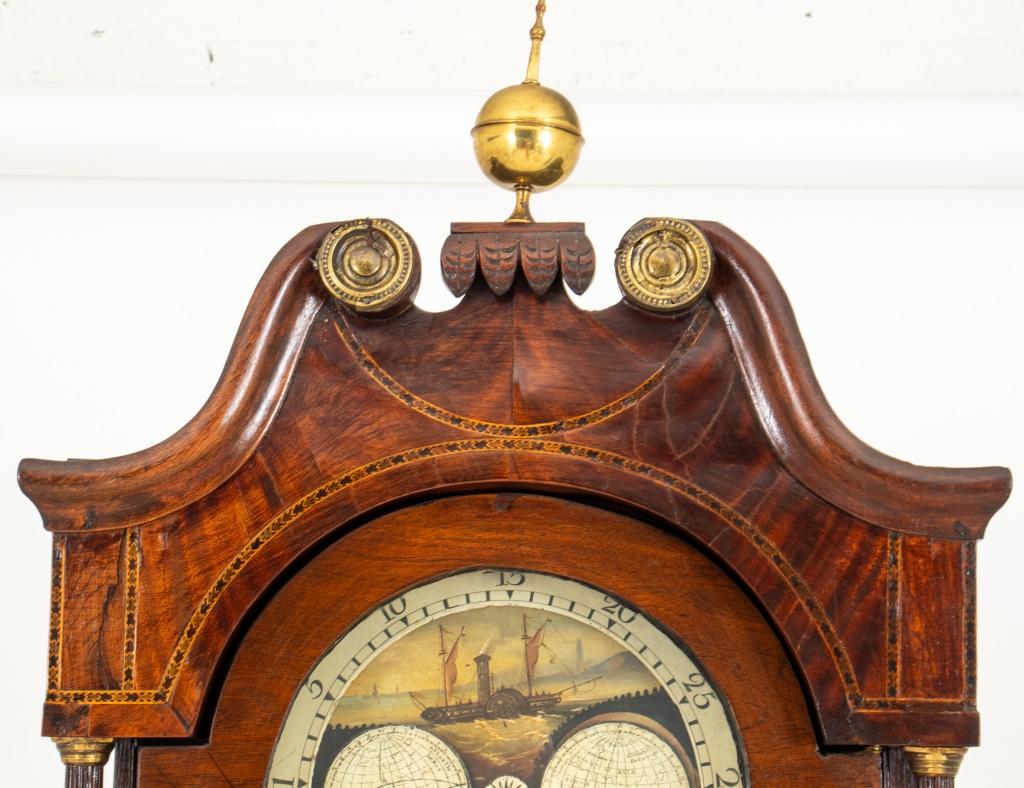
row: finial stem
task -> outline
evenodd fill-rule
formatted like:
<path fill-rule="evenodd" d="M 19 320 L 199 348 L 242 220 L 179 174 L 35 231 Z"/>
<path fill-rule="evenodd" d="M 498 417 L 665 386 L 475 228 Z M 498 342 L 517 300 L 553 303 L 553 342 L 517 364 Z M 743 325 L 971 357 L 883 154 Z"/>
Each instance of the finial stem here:
<path fill-rule="evenodd" d="M 514 211 L 506 220 L 507 223 L 531 223 L 535 221 L 530 210 L 529 202 L 532 191 L 532 187 L 527 185 L 516 185 L 515 190 L 516 203 Z"/>
<path fill-rule="evenodd" d="M 530 31 L 531 43 L 531 50 L 529 58 L 526 77 L 523 83 L 534 84 L 539 84 L 540 55 L 541 45 L 546 33 L 542 20 L 546 10 L 546 0 L 539 0 L 536 6 L 536 20 Z"/>

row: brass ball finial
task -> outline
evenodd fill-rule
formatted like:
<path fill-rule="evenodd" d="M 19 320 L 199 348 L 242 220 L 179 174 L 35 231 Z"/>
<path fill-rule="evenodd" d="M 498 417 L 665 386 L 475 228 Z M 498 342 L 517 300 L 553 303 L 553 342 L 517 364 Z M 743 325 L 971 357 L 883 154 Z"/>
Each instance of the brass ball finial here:
<path fill-rule="evenodd" d="M 575 167 L 584 141 L 578 116 L 573 106 L 562 94 L 539 84 L 540 47 L 545 35 L 543 23 L 546 3 L 541 0 L 536 5 L 536 20 L 530 32 L 531 48 L 526 77 L 523 83 L 500 89 L 485 102 L 479 113 L 472 133 L 477 161 L 486 176 L 498 185 L 516 191 L 516 207 L 507 222 L 533 222 L 529 204 L 530 193 L 552 188 L 567 178 Z"/>

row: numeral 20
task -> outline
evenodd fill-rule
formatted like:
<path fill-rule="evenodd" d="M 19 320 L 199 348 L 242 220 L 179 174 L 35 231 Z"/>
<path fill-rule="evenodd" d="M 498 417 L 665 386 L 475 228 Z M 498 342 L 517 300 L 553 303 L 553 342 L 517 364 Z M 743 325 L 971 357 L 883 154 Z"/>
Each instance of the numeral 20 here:
<path fill-rule="evenodd" d="M 636 613 L 606 594 L 605 599 L 607 605 L 601 608 L 603 612 L 607 613 L 610 617 L 617 618 L 622 624 L 628 624 L 632 622 L 636 619 Z"/>

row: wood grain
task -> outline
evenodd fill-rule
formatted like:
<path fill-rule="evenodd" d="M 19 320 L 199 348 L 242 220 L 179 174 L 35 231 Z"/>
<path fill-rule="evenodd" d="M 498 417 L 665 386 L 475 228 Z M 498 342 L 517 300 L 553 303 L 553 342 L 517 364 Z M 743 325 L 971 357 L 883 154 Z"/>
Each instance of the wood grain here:
<path fill-rule="evenodd" d="M 581 504 L 528 495 L 494 494 L 456 497 L 399 510 L 356 529 L 324 549 L 277 592 L 246 635 L 233 662 L 205 747 L 145 747 L 141 753 L 141 785 L 148 786 L 256 788 L 263 780 L 279 724 L 304 676 L 345 626 L 404 589 L 466 566 L 496 565 L 553 572 L 615 591 L 687 643 L 731 702 L 744 742 L 753 785 L 767 787 L 800 784 L 857 788 L 880 785 L 879 756 L 868 750 L 823 756 L 815 748 L 812 721 L 791 665 L 768 623 L 734 582 L 696 549 L 651 525 Z M 620 546 L 615 562 L 607 560 L 610 545 Z M 354 556 L 359 556 L 360 573 L 350 572 Z M 446 550 L 435 549 L 442 534 Z"/>
<path fill-rule="evenodd" d="M 242 465 L 270 424 L 282 400 L 313 316 L 326 298 L 312 268 L 312 255 L 325 235 L 336 223 L 309 227 L 287 243 L 270 264 L 248 306 L 219 382 L 199 413 L 175 435 L 150 449 L 110 460 L 71 460 L 60 462 L 26 459 L 19 464 L 18 481 L 24 493 L 36 504 L 48 529 L 58 531 L 108 529 L 150 519 L 175 511 L 211 491 Z"/>
<path fill-rule="evenodd" d="M 595 268 L 594 251 L 582 224 L 570 223 L 452 223 L 452 232 L 441 249 L 441 268 L 444 281 L 454 295 L 461 296 L 467 292 L 479 270 L 491 291 L 499 297 L 509 292 L 519 272 L 537 297 L 543 297 L 556 281 L 560 272 L 567 286 L 578 294 L 584 292 L 591 282 Z"/>
<path fill-rule="evenodd" d="M 992 514 L 1004 504 L 1011 490 L 1011 476 L 1006 468 L 953 469 L 915 466 L 886 456 L 859 440 L 845 427 L 828 404 L 816 380 L 785 293 L 763 257 L 744 240 L 717 222 L 698 222 L 714 247 L 719 267 L 710 295 L 727 323 L 734 349 L 764 430 L 781 462 L 807 487 L 830 502 L 870 523 L 907 532 L 950 539 L 980 538 Z"/>
<path fill-rule="evenodd" d="M 151 449 L 115 460 L 21 463 L 19 481 L 55 534 L 49 687 L 43 722 L 46 735 L 204 739 L 210 718 L 236 703 L 229 666 L 242 634 L 265 625 L 259 612 L 283 584 L 335 541 L 385 512 L 473 491 L 531 492 L 591 503 L 601 518 L 616 510 L 659 525 L 666 552 L 698 546 L 731 586 L 757 604 L 776 650 L 792 661 L 786 677 L 804 688 L 805 744 L 827 748 L 909 744 L 968 746 L 977 744 L 974 544 L 1010 490 L 1005 469 L 923 469 L 883 456 L 854 438 L 831 412 L 815 380 L 786 298 L 762 257 L 720 224 L 702 223 L 719 260 L 708 296 L 687 313 L 661 317 L 621 303 L 595 313 L 577 310 L 555 278 L 541 298 L 536 290 L 549 268 L 519 276 L 514 266 L 504 297 L 494 297 L 483 277 L 469 276 L 462 248 L 442 265 L 467 294 L 454 310 L 434 314 L 414 308 L 383 318 L 360 318 L 326 301 L 310 257 L 333 223 L 305 230 L 275 258 L 251 302 L 220 382 L 204 408 L 180 433 Z M 565 224 L 512 232 L 505 226 L 453 225 L 453 233 L 506 235 L 550 254 L 550 238 L 534 238 L 541 231 L 559 234 L 561 273 L 566 282 L 565 237 L 584 238 L 582 226 Z M 443 521 L 424 533 L 422 561 L 441 565 Z M 366 552 L 348 552 L 348 575 L 364 572 Z M 649 603 L 662 611 L 677 598 L 664 587 Z M 208 749 L 192 748 L 198 775 Z M 662 572 L 659 556 L 647 554 L 650 573 Z M 577 564 L 564 558 L 560 571 L 573 572 Z M 622 558 L 604 547 L 606 564 Z"/>
<path fill-rule="evenodd" d="M 121 739 L 116 742 L 114 756 L 115 760 L 114 779 L 114 788 L 135 788 L 138 782 L 138 759 L 139 747 L 137 739 Z"/>

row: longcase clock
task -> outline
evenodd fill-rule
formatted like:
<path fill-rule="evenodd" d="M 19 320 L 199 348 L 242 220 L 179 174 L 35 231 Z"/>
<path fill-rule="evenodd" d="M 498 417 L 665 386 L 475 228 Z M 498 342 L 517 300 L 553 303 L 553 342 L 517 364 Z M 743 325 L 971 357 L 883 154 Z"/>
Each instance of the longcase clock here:
<path fill-rule="evenodd" d="M 296 788 L 595 788 L 950 787 L 966 748 L 977 745 L 975 551 L 989 519 L 1010 494 L 1006 470 L 923 468 L 889 458 L 861 443 L 837 420 L 814 379 L 787 300 L 763 258 L 722 224 L 655 216 L 632 224 L 611 256 L 624 300 L 602 311 L 581 311 L 565 293 L 587 289 L 599 260 L 582 224 L 534 222 L 529 197 L 569 175 L 583 141 L 572 105 L 537 81 L 542 2 L 526 82 L 495 94 L 473 129 L 477 155 L 488 176 L 516 193 L 515 212 L 503 223 L 454 223 L 441 252 L 441 271 L 460 304 L 445 313 L 426 313 L 412 304 L 422 265 L 414 240 L 393 220 L 358 219 L 309 227 L 285 244 L 253 295 L 216 390 L 195 418 L 165 442 L 133 455 L 104 461 L 22 461 L 18 479 L 53 535 L 51 628 L 43 733 L 58 742 L 71 786 L 100 787 L 102 764 L 116 747 L 116 786 Z"/>

